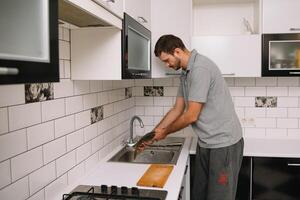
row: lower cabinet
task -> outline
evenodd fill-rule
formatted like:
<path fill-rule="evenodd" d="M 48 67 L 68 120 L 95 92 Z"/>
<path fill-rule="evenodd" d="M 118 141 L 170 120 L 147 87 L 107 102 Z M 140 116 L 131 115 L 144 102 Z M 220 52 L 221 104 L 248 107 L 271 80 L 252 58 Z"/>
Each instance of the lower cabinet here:
<path fill-rule="evenodd" d="M 252 173 L 252 157 L 243 157 L 242 165 L 239 174 L 238 183 L 237 187 L 236 200 L 251 200 L 251 196 L 252 186 L 251 184 L 252 180 L 251 181 Z"/>
<path fill-rule="evenodd" d="M 181 187 L 180 192 L 178 198 L 178 200 L 190 200 L 190 159 L 188 158 L 186 165 L 184 177 L 183 178 Z"/>
<path fill-rule="evenodd" d="M 258 157 L 254 157 L 253 160 L 253 200 L 300 200 L 300 192 L 299 188 L 300 184 L 300 158 L 276 158 Z"/>

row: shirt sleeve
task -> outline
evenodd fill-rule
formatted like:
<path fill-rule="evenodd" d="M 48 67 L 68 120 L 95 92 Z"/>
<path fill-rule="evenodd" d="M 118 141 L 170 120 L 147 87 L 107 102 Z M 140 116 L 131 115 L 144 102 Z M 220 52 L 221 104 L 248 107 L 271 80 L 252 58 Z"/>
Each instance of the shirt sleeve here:
<path fill-rule="evenodd" d="M 189 98 L 188 96 L 189 101 L 193 101 L 197 102 L 204 103 L 207 101 L 209 91 L 211 83 L 211 74 L 209 70 L 208 69 L 199 67 L 193 70 L 190 75 L 191 77 L 191 81 L 189 93 Z"/>
<path fill-rule="evenodd" d="M 178 87 L 177 93 L 177 97 L 184 97 L 183 92 L 182 83 L 183 85 L 182 78 L 180 78 L 180 83 Z"/>

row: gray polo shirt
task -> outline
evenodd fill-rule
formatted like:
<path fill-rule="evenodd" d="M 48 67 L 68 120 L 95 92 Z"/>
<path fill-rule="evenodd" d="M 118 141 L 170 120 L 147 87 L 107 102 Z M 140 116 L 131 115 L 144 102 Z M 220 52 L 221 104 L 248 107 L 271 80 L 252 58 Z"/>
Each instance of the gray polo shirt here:
<path fill-rule="evenodd" d="M 203 55 L 198 54 L 194 49 L 191 53 L 186 71 L 183 70 L 180 79 L 180 84 L 177 96 L 183 96 L 186 102 L 190 101 L 199 102 L 204 104 L 198 119 L 192 126 L 194 132 L 198 135 L 200 147 L 209 148 L 217 148 L 229 146 L 239 141 L 242 136 L 242 129 L 238 118 L 236 114 L 230 93 L 226 83 L 215 63 Z"/>

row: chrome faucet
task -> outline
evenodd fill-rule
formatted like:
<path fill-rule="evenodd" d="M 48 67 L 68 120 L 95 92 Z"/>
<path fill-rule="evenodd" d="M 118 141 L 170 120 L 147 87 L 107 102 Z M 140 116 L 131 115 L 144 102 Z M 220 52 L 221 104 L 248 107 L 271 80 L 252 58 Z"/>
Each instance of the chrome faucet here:
<path fill-rule="evenodd" d="M 134 142 L 133 135 L 133 124 L 136 119 L 138 120 L 141 128 L 145 127 L 144 126 L 143 122 L 141 118 L 137 116 L 133 116 L 131 119 L 130 124 L 130 136 L 127 142 L 127 146 L 134 146 L 136 142 Z"/>

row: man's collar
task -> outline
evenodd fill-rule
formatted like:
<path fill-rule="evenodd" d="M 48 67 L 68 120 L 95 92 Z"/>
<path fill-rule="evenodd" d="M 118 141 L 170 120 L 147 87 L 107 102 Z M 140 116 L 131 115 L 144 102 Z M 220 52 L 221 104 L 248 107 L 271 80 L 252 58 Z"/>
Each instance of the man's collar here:
<path fill-rule="evenodd" d="M 191 52 L 191 53 L 188 63 L 186 71 L 187 71 L 191 70 L 195 61 L 195 58 L 197 54 L 197 52 L 194 48 Z"/>

